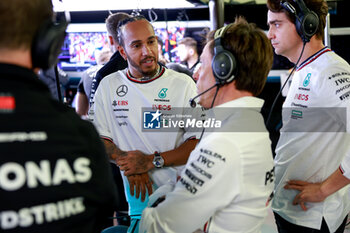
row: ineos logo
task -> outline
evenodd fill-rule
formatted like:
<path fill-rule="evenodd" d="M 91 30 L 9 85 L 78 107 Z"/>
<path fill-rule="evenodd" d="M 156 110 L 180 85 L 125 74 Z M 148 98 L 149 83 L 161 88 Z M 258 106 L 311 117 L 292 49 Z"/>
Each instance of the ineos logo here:
<path fill-rule="evenodd" d="M 122 85 L 118 87 L 116 93 L 119 97 L 122 97 L 126 95 L 128 91 L 128 87 L 126 85 Z"/>

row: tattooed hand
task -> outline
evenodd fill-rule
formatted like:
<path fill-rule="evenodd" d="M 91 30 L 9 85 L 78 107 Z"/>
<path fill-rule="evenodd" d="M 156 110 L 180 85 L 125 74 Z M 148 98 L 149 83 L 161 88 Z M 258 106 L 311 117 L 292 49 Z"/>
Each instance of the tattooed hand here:
<path fill-rule="evenodd" d="M 152 162 L 153 160 L 153 156 L 149 156 L 139 151 L 129 151 L 126 156 L 120 157 L 117 162 L 118 167 L 119 166 L 120 170 L 124 171 L 124 175 L 128 176 L 130 175 L 139 174 L 147 172 L 153 168 L 154 166 Z"/>

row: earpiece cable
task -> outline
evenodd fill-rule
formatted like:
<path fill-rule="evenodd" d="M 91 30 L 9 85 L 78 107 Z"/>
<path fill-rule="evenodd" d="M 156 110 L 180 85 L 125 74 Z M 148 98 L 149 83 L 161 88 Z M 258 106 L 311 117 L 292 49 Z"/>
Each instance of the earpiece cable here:
<path fill-rule="evenodd" d="M 282 92 L 285 86 L 296 69 L 299 62 L 303 54 L 306 43 L 304 41 L 301 53 L 299 57 L 292 70 L 288 76 L 286 80 L 282 86 L 280 90 L 276 96 L 270 110 L 265 124 L 267 128 L 268 128 L 271 118 L 273 110 L 276 104 L 278 99 Z"/>

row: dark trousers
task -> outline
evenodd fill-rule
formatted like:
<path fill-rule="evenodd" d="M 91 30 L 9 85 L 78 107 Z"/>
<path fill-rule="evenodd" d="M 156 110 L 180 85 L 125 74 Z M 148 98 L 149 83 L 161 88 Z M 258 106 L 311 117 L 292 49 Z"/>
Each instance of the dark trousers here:
<path fill-rule="evenodd" d="M 322 221 L 321 229 L 319 230 L 301 226 L 297 225 L 294 224 L 287 221 L 276 213 L 274 213 L 275 219 L 279 233 L 330 233 L 330 232 L 326 223 L 324 219 Z M 334 233 L 342 233 L 344 232 L 347 219 L 347 215 L 343 222 L 339 227 Z"/>

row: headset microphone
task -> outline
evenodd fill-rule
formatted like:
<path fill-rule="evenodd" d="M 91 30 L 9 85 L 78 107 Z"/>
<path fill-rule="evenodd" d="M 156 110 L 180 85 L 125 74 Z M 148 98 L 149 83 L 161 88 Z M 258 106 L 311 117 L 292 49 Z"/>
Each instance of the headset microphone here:
<path fill-rule="evenodd" d="M 197 104 L 196 103 L 194 100 L 200 96 L 204 94 L 215 87 L 219 86 L 219 83 L 216 83 L 216 84 L 206 90 L 202 92 L 196 96 L 190 99 L 189 102 L 191 107 L 194 108 L 195 108 Z"/>

